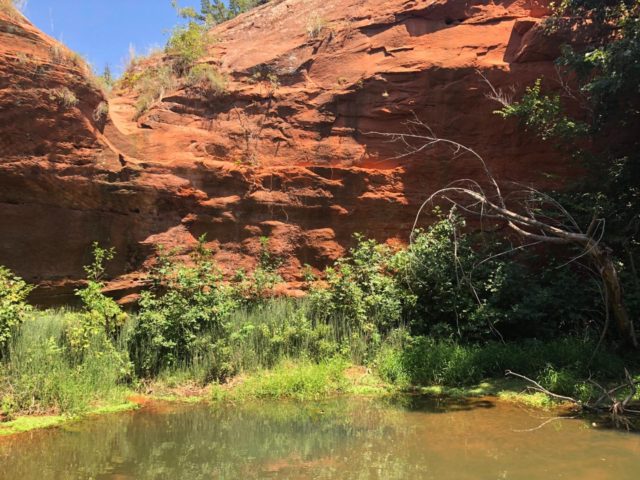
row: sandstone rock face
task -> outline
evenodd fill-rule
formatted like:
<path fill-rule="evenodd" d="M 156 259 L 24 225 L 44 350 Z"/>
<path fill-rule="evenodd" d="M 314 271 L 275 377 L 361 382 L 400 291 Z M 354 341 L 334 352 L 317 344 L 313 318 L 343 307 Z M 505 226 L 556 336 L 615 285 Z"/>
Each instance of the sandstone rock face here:
<path fill-rule="evenodd" d="M 229 78 L 225 94 L 210 99 L 189 87 L 172 91 L 134 122 L 135 91 L 116 91 L 109 100 L 109 117 L 100 117 L 98 105 L 105 100 L 78 60 L 23 19 L 0 15 L 0 262 L 41 286 L 38 299 L 62 301 L 81 277 L 93 240 L 116 247 L 118 255 L 111 268 L 113 293 L 128 294 L 141 283 L 145 266 L 152 261 L 156 243 L 177 248 L 185 255 L 205 233 L 221 267 L 227 272 L 254 267 L 262 236 L 271 237 L 271 249 L 285 260 L 281 273 L 294 287 L 304 263 L 320 269 L 344 253 L 356 231 L 383 241 L 406 240 L 420 204 L 436 189 L 456 179 L 482 176 L 477 164 L 466 158 L 452 159 L 452 152 L 440 148 L 406 156 L 402 146 L 372 132 L 407 132 L 407 121 L 420 118 L 440 136 L 465 144 L 480 153 L 500 180 L 548 186 L 560 182 L 572 170 L 555 151 L 491 112 L 499 106 L 486 97 L 489 90 L 483 75 L 499 88 L 520 90 L 541 76 L 552 80 L 559 41 L 550 41 L 538 24 L 547 13 L 545 0 L 275 0 L 212 30 L 215 42 L 203 62 L 215 64 Z M 79 101 L 71 106 L 59 90 L 69 89 Z"/>

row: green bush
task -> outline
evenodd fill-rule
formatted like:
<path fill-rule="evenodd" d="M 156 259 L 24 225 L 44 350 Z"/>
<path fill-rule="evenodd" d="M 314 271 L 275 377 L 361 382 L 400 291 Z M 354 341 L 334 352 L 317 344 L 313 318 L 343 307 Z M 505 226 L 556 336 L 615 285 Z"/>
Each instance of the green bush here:
<path fill-rule="evenodd" d="M 405 302 L 404 317 L 413 335 L 426 335 L 468 342 L 502 339 L 536 338 L 552 338 L 560 332 L 580 332 L 595 337 L 598 333 L 596 328 L 599 315 L 597 284 L 581 277 L 568 266 L 558 267 L 554 256 L 548 252 L 543 260 L 535 252 L 523 251 L 505 255 L 512 247 L 493 235 L 465 233 L 465 225 L 461 220 L 454 217 L 442 219 L 424 231 L 417 231 L 409 247 L 398 252 L 391 263 L 400 289 L 410 292 L 415 298 L 415 303 Z"/>
<path fill-rule="evenodd" d="M 484 379 L 503 376 L 507 369 L 538 380 L 550 390 L 559 393 L 584 395 L 585 389 L 579 379 L 590 377 L 607 379 L 618 378 L 624 371 L 624 359 L 601 349 L 592 360 L 595 343 L 571 337 L 541 342 L 534 340 L 506 343 L 493 342 L 482 345 L 465 345 L 447 340 L 440 340 L 429 337 L 411 337 L 405 332 L 399 331 L 390 336 L 379 351 L 375 363 L 382 378 L 393 383 L 403 386 L 418 385 L 443 385 L 450 386 L 475 384 Z"/>
<path fill-rule="evenodd" d="M 110 338 L 114 339 L 118 337 L 119 333 L 127 318 L 126 314 L 117 303 L 117 302 L 103 293 L 105 285 L 102 280 L 105 273 L 105 263 L 113 259 L 116 249 L 102 249 L 96 241 L 93 245 L 93 259 L 92 263 L 84 267 L 88 277 L 87 285 L 82 289 L 77 290 L 76 294 L 82 301 L 84 308 L 81 318 L 84 325 L 88 327 L 96 327 L 102 330 Z"/>
<path fill-rule="evenodd" d="M 415 302 L 407 312 L 407 316 L 412 333 L 419 335 L 426 334 L 444 337 L 455 337 L 469 339 L 481 337 L 491 333 L 488 328 L 487 322 L 480 318 L 479 305 L 474 294 L 474 288 L 480 299 L 486 295 L 482 285 L 486 277 L 483 271 L 474 270 L 474 264 L 480 261 L 481 256 L 471 247 L 472 241 L 470 237 L 461 233 L 464 223 L 459 219 L 443 218 L 425 231 L 416 232 L 409 247 L 398 254 L 394 260 L 394 265 L 398 272 L 397 278 L 404 288 L 415 296 Z"/>
<path fill-rule="evenodd" d="M 222 0 L 201 0 L 201 7 L 199 13 L 192 7 L 179 8 L 176 0 L 172 0 L 174 7 L 176 7 L 180 16 L 195 22 L 209 26 L 219 24 L 232 19 L 239 15 L 252 9 L 259 5 L 266 4 L 269 0 L 230 0 L 226 2 Z"/>
<path fill-rule="evenodd" d="M 388 246 L 378 244 L 373 240 L 367 240 L 356 234 L 356 246 L 350 250 L 350 255 L 337 261 L 333 267 L 327 269 L 325 273 L 326 288 L 313 290 L 309 296 L 314 307 L 314 317 L 323 322 L 339 320 L 344 324 L 345 335 L 355 332 L 368 332 L 370 340 L 376 341 L 383 334 L 401 323 L 403 310 L 414 302 L 414 296 L 399 285 L 392 269 L 394 253 Z"/>
<path fill-rule="evenodd" d="M 185 80 L 186 85 L 201 90 L 207 97 L 214 97 L 223 94 L 227 89 L 227 78 L 222 74 L 213 66 L 206 64 L 200 64 L 191 68 Z"/>
<path fill-rule="evenodd" d="M 269 239 L 266 237 L 260 237 L 260 249 L 257 266 L 251 274 L 246 274 L 243 269 L 237 271 L 234 279 L 235 285 L 235 290 L 239 300 L 245 305 L 252 305 L 273 298 L 275 286 L 283 281 L 278 272 L 278 270 L 282 263 L 281 259 L 271 253 L 269 245 Z"/>
<path fill-rule="evenodd" d="M 208 47 L 211 43 L 208 33 L 208 26 L 191 21 L 185 26 L 178 26 L 174 29 L 166 47 L 166 51 L 172 58 L 175 71 L 180 76 L 186 74 L 189 70 L 198 60 L 206 55 Z"/>
<path fill-rule="evenodd" d="M 196 356 L 207 354 L 214 357 L 214 369 L 210 374 L 212 378 L 222 378 L 229 374 L 225 342 L 226 334 L 224 320 L 238 305 L 233 290 L 222 282 L 222 276 L 215 266 L 202 238 L 192 256 L 192 265 L 180 265 L 174 262 L 166 255 L 162 255 L 152 275 L 152 288 L 141 293 L 140 310 L 131 340 L 131 355 L 140 374 L 154 375 L 164 368 L 190 362 Z"/>
<path fill-rule="evenodd" d="M 26 304 L 26 300 L 33 287 L 29 286 L 24 280 L 14 275 L 11 271 L 4 267 L 0 266 L 0 359 L 2 358 L 8 343 L 12 338 L 16 330 L 23 321 L 25 315 L 31 308 Z"/>
<path fill-rule="evenodd" d="M 174 88 L 176 82 L 174 73 L 171 67 L 166 65 L 149 69 L 141 74 L 128 79 L 134 87 L 138 94 L 138 98 L 135 105 L 136 114 L 135 119 L 139 118 L 151 108 L 156 103 L 162 100 L 166 92 Z"/>

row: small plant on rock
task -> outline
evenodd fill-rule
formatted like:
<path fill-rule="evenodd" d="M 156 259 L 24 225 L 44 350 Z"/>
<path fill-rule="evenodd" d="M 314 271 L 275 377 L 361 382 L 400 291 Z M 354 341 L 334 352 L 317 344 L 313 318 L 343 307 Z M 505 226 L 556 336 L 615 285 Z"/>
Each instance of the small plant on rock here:
<path fill-rule="evenodd" d="M 7 15 L 11 18 L 17 18 L 26 6 L 26 0 L 0 0 L 0 12 L 1 12 Z"/>
<path fill-rule="evenodd" d="M 185 85 L 201 90 L 206 96 L 213 97 L 223 94 L 227 89 L 227 78 L 213 66 L 206 64 L 201 64 L 191 68 L 185 80 Z"/>
<path fill-rule="evenodd" d="M 156 67 L 145 72 L 136 80 L 135 87 L 139 95 L 138 99 L 135 105 L 136 111 L 135 120 L 139 118 L 150 109 L 153 105 L 162 100 L 166 92 L 175 86 L 175 77 L 171 67 L 167 66 Z"/>
<path fill-rule="evenodd" d="M 109 107 L 108 103 L 103 101 L 99 103 L 95 110 L 94 109 L 93 117 L 95 121 L 100 123 L 105 121 L 107 119 L 109 112 Z"/>
<path fill-rule="evenodd" d="M 326 20 L 317 13 L 313 13 L 309 18 L 306 28 L 308 37 L 313 40 L 318 39 L 326 28 L 327 24 Z"/>
<path fill-rule="evenodd" d="M 50 91 L 49 96 L 50 100 L 54 101 L 61 107 L 66 110 L 74 107 L 78 105 L 79 101 L 76 95 L 70 90 L 66 87 L 61 87 Z"/>

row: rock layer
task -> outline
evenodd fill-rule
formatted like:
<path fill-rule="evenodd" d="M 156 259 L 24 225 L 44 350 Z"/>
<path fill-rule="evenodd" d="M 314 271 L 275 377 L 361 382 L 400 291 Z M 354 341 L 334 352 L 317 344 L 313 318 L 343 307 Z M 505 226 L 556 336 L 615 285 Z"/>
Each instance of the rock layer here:
<path fill-rule="evenodd" d="M 512 122 L 497 118 L 483 75 L 498 88 L 520 90 L 540 76 L 552 79 L 559 41 L 548 38 L 540 24 L 547 3 L 530 0 L 288 0 L 271 2 L 214 29 L 210 35 L 216 40 L 203 62 L 215 64 L 229 78 L 225 94 L 210 99 L 192 88 L 177 88 L 134 122 L 135 91 L 116 91 L 109 100 L 110 115 L 102 120 L 95 109 L 105 100 L 78 59 L 19 16 L 0 15 L 0 262 L 41 287 L 37 294 L 40 301 L 62 301 L 82 276 L 93 240 L 116 247 L 118 254 L 110 269 L 114 294 L 124 295 L 136 289 L 158 243 L 187 252 L 204 233 L 224 271 L 254 267 L 262 236 L 270 237 L 271 250 L 285 260 L 281 273 L 294 287 L 304 263 L 320 269 L 344 253 L 356 231 L 383 241 L 406 240 L 419 206 L 434 190 L 456 179 L 482 177 L 478 165 L 468 158 L 452 159 L 452 152 L 439 149 L 404 156 L 402 146 L 372 132 L 404 132 L 415 117 L 429 125 L 437 134 L 476 149 L 501 181 L 515 181 L 544 187 L 558 185 L 573 169 L 549 146 L 542 145 Z M 58 90 L 67 88 L 79 99 L 77 105 L 65 105 Z"/>

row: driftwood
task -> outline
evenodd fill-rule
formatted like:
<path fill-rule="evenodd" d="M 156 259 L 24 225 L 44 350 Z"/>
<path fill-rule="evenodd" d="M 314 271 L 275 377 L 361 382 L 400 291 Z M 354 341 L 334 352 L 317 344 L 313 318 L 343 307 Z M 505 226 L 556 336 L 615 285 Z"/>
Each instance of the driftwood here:
<path fill-rule="evenodd" d="M 527 388 L 530 390 L 540 392 L 550 397 L 560 401 L 571 403 L 580 411 L 598 414 L 607 414 L 614 425 L 618 428 L 623 427 L 627 429 L 631 429 L 631 420 L 633 417 L 640 416 L 640 411 L 629 407 L 637 391 L 637 384 L 625 368 L 625 374 L 626 382 L 611 388 L 606 388 L 591 379 L 587 381 L 601 391 L 601 395 L 593 401 L 584 402 L 569 396 L 559 395 L 552 392 L 545 388 L 534 380 L 523 375 L 507 370 L 506 375 L 524 380 L 530 384 Z M 619 393 L 624 390 L 629 390 L 623 398 L 618 397 Z"/>

